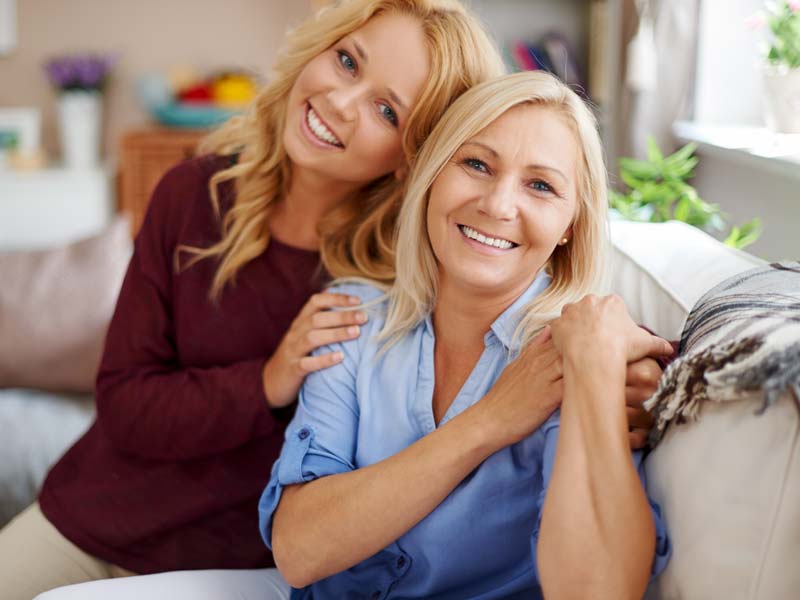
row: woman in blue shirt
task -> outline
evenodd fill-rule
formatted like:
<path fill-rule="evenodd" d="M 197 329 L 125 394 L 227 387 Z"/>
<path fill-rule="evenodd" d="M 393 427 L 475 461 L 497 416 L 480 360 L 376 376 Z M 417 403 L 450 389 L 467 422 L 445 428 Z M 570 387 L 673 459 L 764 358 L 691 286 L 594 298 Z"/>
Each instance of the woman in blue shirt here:
<path fill-rule="evenodd" d="M 640 456 L 629 452 L 624 398 L 626 362 L 669 353 L 670 345 L 634 326 L 619 298 L 586 296 L 601 289 L 606 258 L 606 175 L 595 120 L 580 98 L 551 75 L 527 72 L 496 79 L 473 88 L 453 104 L 422 149 L 411 174 L 396 236 L 397 280 L 387 291 L 366 282 L 341 285 L 339 291 L 362 297 L 371 314 L 360 338 L 319 350 L 340 352 L 342 363 L 307 378 L 282 451 L 260 503 L 261 532 L 286 580 L 295 587 L 292 598 L 481 598 L 640 598 L 650 575 L 664 568 L 670 548 L 658 507 L 647 499 L 641 479 Z"/>

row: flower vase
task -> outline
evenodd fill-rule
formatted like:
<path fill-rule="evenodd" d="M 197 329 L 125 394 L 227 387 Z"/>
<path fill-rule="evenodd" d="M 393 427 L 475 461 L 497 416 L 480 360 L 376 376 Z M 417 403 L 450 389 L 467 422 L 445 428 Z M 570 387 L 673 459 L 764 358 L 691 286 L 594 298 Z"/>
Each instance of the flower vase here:
<path fill-rule="evenodd" d="M 100 157 L 102 109 L 102 93 L 95 91 L 68 91 L 62 93 L 58 100 L 58 114 L 62 159 L 65 166 L 72 168 L 86 168 L 98 166 Z"/>
<path fill-rule="evenodd" d="M 765 71 L 765 119 L 768 127 L 777 133 L 800 133 L 800 68 L 791 69 L 768 67 Z"/>

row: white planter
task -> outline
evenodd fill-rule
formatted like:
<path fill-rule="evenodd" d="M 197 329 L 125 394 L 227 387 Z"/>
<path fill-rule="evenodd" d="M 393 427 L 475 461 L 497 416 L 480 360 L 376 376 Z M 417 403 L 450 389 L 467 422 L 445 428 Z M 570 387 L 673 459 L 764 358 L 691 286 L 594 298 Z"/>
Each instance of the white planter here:
<path fill-rule="evenodd" d="M 765 69 L 765 114 L 767 126 L 774 131 L 781 133 L 800 133 L 800 68 L 788 70 L 769 67 Z"/>
<path fill-rule="evenodd" d="M 100 158 L 102 108 L 102 94 L 98 92 L 78 91 L 63 92 L 58 101 L 58 115 L 62 158 L 65 166 L 73 168 L 87 168 L 99 165 Z"/>

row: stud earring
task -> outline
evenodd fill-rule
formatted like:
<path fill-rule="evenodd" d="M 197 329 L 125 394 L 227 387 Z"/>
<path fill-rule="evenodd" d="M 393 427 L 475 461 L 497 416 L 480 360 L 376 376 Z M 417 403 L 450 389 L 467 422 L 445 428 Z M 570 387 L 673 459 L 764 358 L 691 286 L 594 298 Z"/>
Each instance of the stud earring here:
<path fill-rule="evenodd" d="M 566 245 L 569 240 L 567 237 L 565 237 L 561 239 L 558 244 L 559 245 L 561 246 Z"/>

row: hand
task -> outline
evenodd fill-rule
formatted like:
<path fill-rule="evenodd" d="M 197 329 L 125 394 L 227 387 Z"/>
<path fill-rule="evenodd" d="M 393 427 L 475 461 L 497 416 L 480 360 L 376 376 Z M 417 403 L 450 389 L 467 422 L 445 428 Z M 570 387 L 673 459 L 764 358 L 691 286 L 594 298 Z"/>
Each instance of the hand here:
<path fill-rule="evenodd" d="M 654 423 L 654 417 L 643 408 L 643 403 L 656 391 L 659 380 L 663 372 L 660 366 L 654 359 L 647 357 L 631 363 L 627 366 L 625 394 L 626 400 L 626 413 L 629 431 L 628 437 L 632 449 L 643 449 Z"/>
<path fill-rule="evenodd" d="M 508 364 L 487 394 L 473 407 L 484 412 L 479 420 L 481 426 L 492 425 L 486 428 L 491 432 L 492 441 L 498 449 L 517 442 L 541 426 L 555 409 L 560 405 L 563 393 L 561 357 L 550 339 L 550 329 L 546 329 L 522 349 L 517 358 Z"/>
<path fill-rule="evenodd" d="M 335 311 L 329 310 L 335 307 L 352 307 L 361 303 L 359 298 L 342 294 L 326 293 L 317 293 L 309 299 L 293 322 L 274 353 L 266 363 L 262 372 L 263 386 L 269 405 L 274 408 L 285 406 L 294 401 L 307 374 L 336 364 L 341 361 L 343 357 L 340 352 L 331 352 L 315 356 L 309 356 L 310 352 L 321 346 L 356 338 L 360 335 L 360 327 L 367 319 L 366 312 L 353 310 Z"/>
<path fill-rule="evenodd" d="M 550 324 L 554 344 L 564 357 L 579 363 L 597 357 L 602 358 L 619 353 L 627 363 L 636 361 L 648 356 L 655 357 L 670 355 L 673 351 L 672 346 L 665 340 L 649 333 L 635 324 L 629 316 L 623 300 L 615 295 L 600 297 L 589 294 L 578 302 L 564 305 L 561 316 Z"/>

